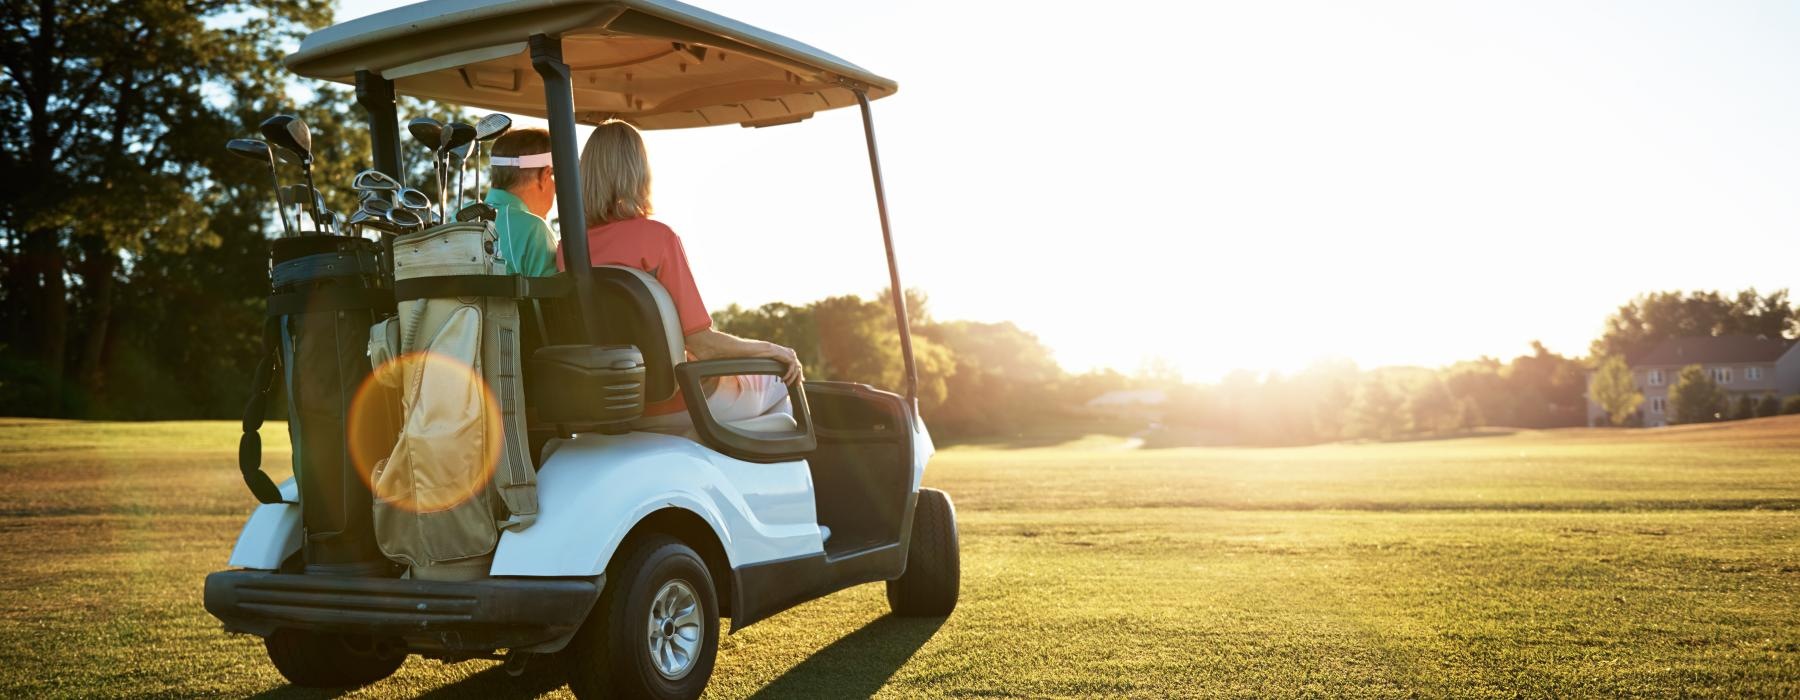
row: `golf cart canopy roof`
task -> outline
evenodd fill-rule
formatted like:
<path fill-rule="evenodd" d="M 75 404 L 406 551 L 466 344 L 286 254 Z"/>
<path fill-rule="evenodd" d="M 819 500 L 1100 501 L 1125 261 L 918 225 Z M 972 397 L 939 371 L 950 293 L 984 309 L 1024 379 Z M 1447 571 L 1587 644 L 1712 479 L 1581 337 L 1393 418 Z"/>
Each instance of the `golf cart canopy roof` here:
<path fill-rule="evenodd" d="M 539 34 L 561 37 L 563 57 L 571 72 L 577 121 L 593 125 L 614 117 L 650 130 L 730 124 L 766 126 L 800 121 L 821 110 L 857 105 L 854 89 L 863 89 L 871 100 L 894 93 L 898 84 L 810 46 L 674 0 L 427 0 L 338 24 L 310 34 L 285 64 L 298 75 L 354 85 L 357 70 L 368 70 L 394 82 L 397 93 L 478 108 L 543 117 L 546 113 L 543 81 L 533 68 L 527 38 Z"/>

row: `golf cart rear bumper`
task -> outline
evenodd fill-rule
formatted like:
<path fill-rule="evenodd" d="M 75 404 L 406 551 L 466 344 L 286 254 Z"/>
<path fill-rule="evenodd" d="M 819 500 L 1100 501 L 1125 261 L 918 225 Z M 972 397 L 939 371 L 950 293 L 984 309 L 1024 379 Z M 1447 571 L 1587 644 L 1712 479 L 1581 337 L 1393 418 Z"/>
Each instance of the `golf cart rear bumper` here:
<path fill-rule="evenodd" d="M 212 572 L 205 581 L 204 607 L 223 622 L 227 630 L 267 637 L 280 627 L 322 632 L 400 638 L 411 651 L 489 651 L 503 648 L 517 651 L 552 652 L 564 647 L 586 617 L 604 584 L 604 579 L 497 578 L 463 582 L 451 582 L 287 574 L 245 570 Z"/>

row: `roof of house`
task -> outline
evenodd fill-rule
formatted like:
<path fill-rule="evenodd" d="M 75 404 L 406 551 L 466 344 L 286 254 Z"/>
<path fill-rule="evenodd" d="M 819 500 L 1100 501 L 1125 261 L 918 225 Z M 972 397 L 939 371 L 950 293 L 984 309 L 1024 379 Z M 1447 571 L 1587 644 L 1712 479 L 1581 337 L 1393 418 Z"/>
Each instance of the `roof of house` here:
<path fill-rule="evenodd" d="M 1714 363 L 1751 363 L 1776 361 L 1793 346 L 1794 341 L 1742 335 L 1670 338 L 1662 341 L 1633 365 L 1680 365 Z"/>

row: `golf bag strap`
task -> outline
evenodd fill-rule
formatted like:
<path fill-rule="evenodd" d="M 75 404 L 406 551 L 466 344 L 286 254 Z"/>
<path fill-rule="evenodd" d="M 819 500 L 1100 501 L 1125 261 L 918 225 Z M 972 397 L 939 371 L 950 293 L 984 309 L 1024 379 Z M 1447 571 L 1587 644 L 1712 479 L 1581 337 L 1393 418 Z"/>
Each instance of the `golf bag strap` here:
<path fill-rule="evenodd" d="M 540 299 L 566 296 L 572 288 L 572 282 L 565 273 L 549 277 L 540 277 L 517 275 L 452 275 L 416 278 L 395 281 L 394 297 L 400 301 L 433 298 L 479 297 L 496 297 L 518 299 Z"/>
<path fill-rule="evenodd" d="M 262 446 L 259 431 L 267 412 L 267 405 L 278 367 L 281 319 L 278 315 L 265 318 L 263 333 L 263 350 L 251 382 L 251 395 L 245 407 L 242 422 L 242 434 L 239 447 L 239 468 L 246 485 L 259 502 L 266 504 L 282 503 L 283 499 L 279 489 L 270 477 L 260 469 Z"/>
<path fill-rule="evenodd" d="M 321 289 L 303 292 L 280 293 L 271 295 L 268 300 L 267 316 L 272 319 L 297 314 L 371 309 L 379 311 L 392 312 L 396 306 L 394 296 L 386 289 L 351 288 L 350 287 Z"/>

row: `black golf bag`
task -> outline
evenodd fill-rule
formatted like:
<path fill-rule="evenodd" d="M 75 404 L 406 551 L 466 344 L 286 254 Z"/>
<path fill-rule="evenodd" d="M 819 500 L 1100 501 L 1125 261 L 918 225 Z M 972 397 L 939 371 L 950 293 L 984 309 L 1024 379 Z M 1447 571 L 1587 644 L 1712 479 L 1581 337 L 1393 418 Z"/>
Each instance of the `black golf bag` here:
<path fill-rule="evenodd" d="M 394 575 L 398 570 L 378 548 L 373 529 L 371 492 L 357 463 L 385 456 L 392 448 L 398 415 L 397 399 L 389 390 L 366 381 L 371 369 L 366 353 L 371 325 L 395 310 L 394 292 L 383 283 L 381 246 L 358 237 L 315 235 L 280 239 L 273 242 L 272 290 L 264 330 L 264 356 L 260 359 L 244 418 L 239 464 L 247 485 L 262 503 L 289 501 L 261 469 L 260 428 L 277 373 L 285 390 L 295 478 L 305 534 L 303 553 L 305 573 L 337 575 Z"/>

